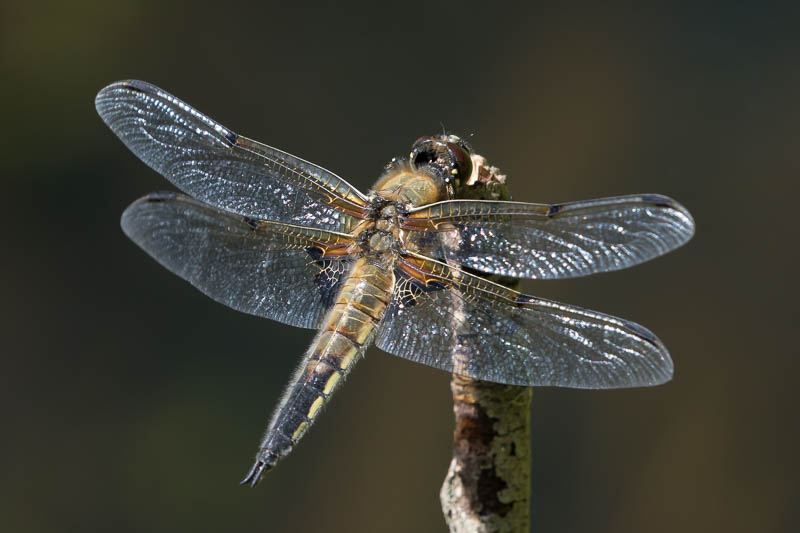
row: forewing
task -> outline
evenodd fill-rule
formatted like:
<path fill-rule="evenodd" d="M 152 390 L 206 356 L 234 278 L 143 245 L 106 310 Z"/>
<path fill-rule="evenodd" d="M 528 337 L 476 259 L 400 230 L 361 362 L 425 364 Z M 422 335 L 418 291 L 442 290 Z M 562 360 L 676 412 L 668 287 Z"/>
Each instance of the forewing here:
<path fill-rule="evenodd" d="M 238 135 L 161 89 L 145 82 L 131 80 L 111 84 L 98 93 L 95 102 L 99 114 L 116 135 L 143 161 L 189 195 L 228 211 L 250 217 L 337 231 L 348 231 L 363 212 L 364 196 L 352 186 L 331 172 L 294 156 Z"/>
<path fill-rule="evenodd" d="M 215 300 L 239 311 L 268 318 L 299 327 L 316 328 L 327 310 L 332 304 L 349 264 L 348 256 L 335 254 L 343 249 L 347 239 L 342 235 L 256 220 L 223 212 L 189 197 L 173 193 L 154 193 L 134 202 L 123 214 L 121 223 L 124 233 L 170 271 L 185 279 L 201 291 Z"/>
<path fill-rule="evenodd" d="M 456 200 L 441 202 L 413 210 L 403 222 L 405 229 L 440 232 L 453 235 L 442 239 L 450 243 L 443 255 L 434 257 L 455 261 L 467 267 L 489 273 L 522 278 L 549 279 L 569 278 L 630 267 L 671 251 L 688 241 L 694 233 L 694 222 L 688 210 L 667 196 L 650 194 L 616 197 L 553 205 L 498 201 Z"/>
<path fill-rule="evenodd" d="M 673 365 L 667 350 L 657 337 L 640 325 L 604 314 L 522 294 L 431 260 L 407 260 L 401 263 L 393 296 L 379 327 L 376 345 L 389 353 L 450 372 L 481 380 L 525 386 L 552 386 L 593 389 L 617 388 L 656 385 L 669 380 L 673 372 Z"/>

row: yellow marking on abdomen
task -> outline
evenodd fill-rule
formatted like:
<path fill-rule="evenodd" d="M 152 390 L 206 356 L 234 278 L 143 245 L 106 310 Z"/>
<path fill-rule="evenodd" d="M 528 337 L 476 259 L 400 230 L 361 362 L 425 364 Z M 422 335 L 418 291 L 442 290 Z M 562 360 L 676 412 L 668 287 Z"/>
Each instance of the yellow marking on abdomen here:
<path fill-rule="evenodd" d="M 334 371 L 329 378 L 323 390 L 323 394 L 329 395 L 338 382 L 340 380 L 341 376 L 338 371 Z"/>
<path fill-rule="evenodd" d="M 356 353 L 355 349 L 353 352 L 346 355 L 341 359 L 339 363 L 339 367 L 342 369 L 346 369 L 350 364 L 356 354 Z"/>
<path fill-rule="evenodd" d="M 305 421 L 303 421 L 297 428 L 294 432 L 292 436 L 292 441 L 297 441 L 298 439 L 302 434 L 305 430 L 309 424 Z"/>
<path fill-rule="evenodd" d="M 308 419 L 312 419 L 316 414 L 322 405 L 323 403 L 323 396 L 318 396 L 311 405 L 308 412 L 307 417 Z"/>

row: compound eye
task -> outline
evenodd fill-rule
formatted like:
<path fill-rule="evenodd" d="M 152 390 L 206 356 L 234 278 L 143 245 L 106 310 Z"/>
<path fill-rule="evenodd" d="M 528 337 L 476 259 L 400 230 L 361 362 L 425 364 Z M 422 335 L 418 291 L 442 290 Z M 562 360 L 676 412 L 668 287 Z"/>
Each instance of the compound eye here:
<path fill-rule="evenodd" d="M 441 142 L 429 136 L 421 137 L 414 143 L 410 156 L 411 161 L 415 168 L 435 162 L 439 157 L 439 155 L 442 150 Z"/>
<path fill-rule="evenodd" d="M 433 137 L 429 136 L 422 136 L 416 140 L 412 145 L 412 151 L 416 150 L 418 147 L 424 144 L 434 141 Z"/>
<path fill-rule="evenodd" d="M 473 169 L 471 157 L 468 151 L 459 144 L 448 142 L 447 144 L 447 148 L 450 160 L 450 169 L 451 177 L 463 180 L 462 183 L 466 182 L 470 178 Z"/>

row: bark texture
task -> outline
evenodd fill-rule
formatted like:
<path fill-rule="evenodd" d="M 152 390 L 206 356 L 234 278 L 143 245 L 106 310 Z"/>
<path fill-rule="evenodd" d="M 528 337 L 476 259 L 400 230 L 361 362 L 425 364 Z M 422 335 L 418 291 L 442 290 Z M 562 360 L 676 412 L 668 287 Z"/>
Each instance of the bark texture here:
<path fill-rule="evenodd" d="M 443 512 L 451 533 L 526 532 L 530 529 L 530 477 L 531 461 L 530 438 L 530 410 L 532 389 L 474 380 L 454 374 L 451 384 L 454 400 L 455 425 L 452 460 L 440 493 Z M 469 181 L 456 189 L 455 196 L 461 198 L 509 200 L 510 196 L 505 184 L 505 177 L 494 167 L 488 165 L 483 157 L 476 154 L 473 158 L 474 171 Z M 490 276 L 493 281 L 516 288 L 517 280 Z"/>
<path fill-rule="evenodd" d="M 444 517 L 452 533 L 529 532 L 530 474 L 531 457 L 530 444 L 530 410 L 532 389 L 479 381 L 454 375 L 451 383 L 456 421 L 453 445 L 453 457 L 440 494 Z"/>

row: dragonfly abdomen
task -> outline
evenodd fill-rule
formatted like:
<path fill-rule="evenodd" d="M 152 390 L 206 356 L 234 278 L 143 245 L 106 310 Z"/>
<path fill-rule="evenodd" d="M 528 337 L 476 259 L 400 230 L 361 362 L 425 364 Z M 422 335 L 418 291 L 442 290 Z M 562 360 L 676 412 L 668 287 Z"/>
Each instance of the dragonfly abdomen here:
<path fill-rule="evenodd" d="M 281 457 L 289 453 L 306 431 L 339 384 L 366 350 L 373 337 L 390 298 L 394 280 L 392 269 L 369 262 L 365 257 L 355 262 L 321 328 L 310 348 L 289 389 L 276 410 L 257 456 L 255 465 L 243 482 L 255 485 L 265 471 L 270 469 Z"/>

